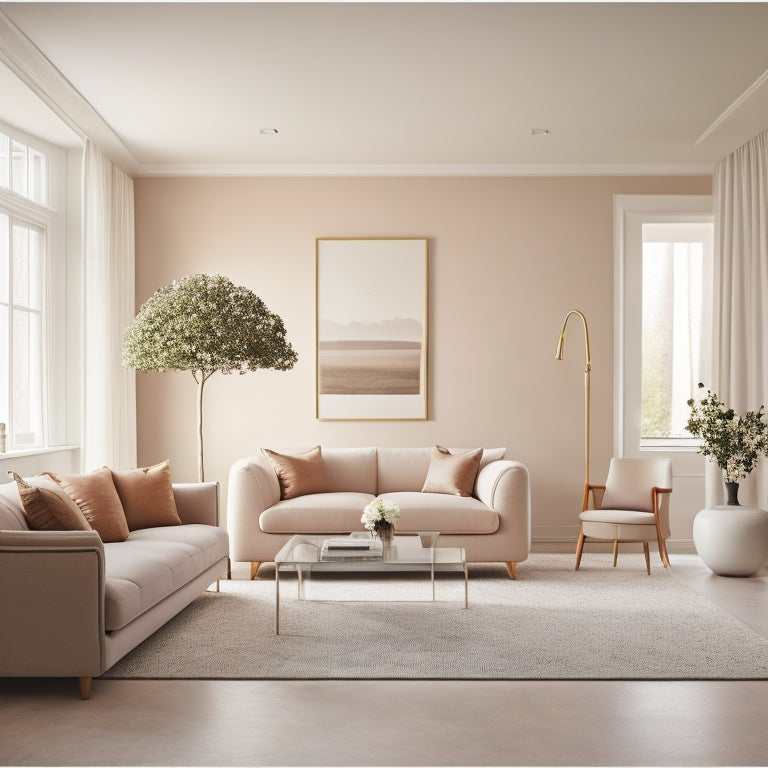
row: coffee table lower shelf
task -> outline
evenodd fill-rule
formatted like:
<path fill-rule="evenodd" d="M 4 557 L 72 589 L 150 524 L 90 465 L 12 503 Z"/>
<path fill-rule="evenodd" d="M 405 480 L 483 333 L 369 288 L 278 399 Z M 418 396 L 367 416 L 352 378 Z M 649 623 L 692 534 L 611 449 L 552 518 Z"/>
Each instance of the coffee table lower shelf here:
<path fill-rule="evenodd" d="M 464 574 L 464 608 L 468 609 L 468 573 L 465 550 L 459 547 L 422 547 L 418 536 L 395 536 L 390 550 L 384 552 L 383 557 L 374 559 L 352 556 L 337 560 L 321 560 L 321 553 L 324 541 L 333 537 L 318 535 L 297 535 L 290 539 L 275 557 L 275 633 L 280 635 L 280 572 L 289 570 L 297 572 L 298 599 L 304 599 L 304 574 L 316 571 L 349 572 L 357 573 L 366 572 L 411 571 L 429 572 L 431 576 L 432 601 L 435 601 L 435 572 L 455 570 Z"/>

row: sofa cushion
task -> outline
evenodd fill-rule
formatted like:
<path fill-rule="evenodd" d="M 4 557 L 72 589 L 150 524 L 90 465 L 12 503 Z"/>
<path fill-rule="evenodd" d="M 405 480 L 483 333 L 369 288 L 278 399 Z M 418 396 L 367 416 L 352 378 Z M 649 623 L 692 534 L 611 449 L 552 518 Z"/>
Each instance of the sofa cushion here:
<path fill-rule="evenodd" d="M 47 474 L 22 479 L 18 474 L 12 472 L 23 507 L 24 515 L 31 530 L 74 531 L 90 530 L 91 527 L 80 509 L 60 487 L 54 478 Z"/>
<path fill-rule="evenodd" d="M 172 485 L 170 461 L 167 460 L 150 467 L 126 470 L 111 470 L 112 478 L 123 508 L 128 527 L 131 531 L 147 528 L 182 524 L 176 506 Z"/>
<path fill-rule="evenodd" d="M 105 626 L 108 631 L 120 629 L 183 586 L 203 571 L 228 556 L 228 539 L 225 530 L 215 526 L 192 524 L 188 525 L 141 529 L 131 532 L 125 541 L 105 544 Z"/>
<path fill-rule="evenodd" d="M 282 453 L 265 448 L 264 452 L 270 460 L 278 477 L 281 493 L 281 499 L 291 499 L 302 495 L 325 492 L 328 487 L 324 462 L 320 445 L 309 450 L 295 453 Z"/>
<path fill-rule="evenodd" d="M 109 469 L 105 467 L 83 475 L 53 475 L 61 487 L 80 508 L 91 526 L 97 532 L 104 543 L 122 541 L 127 538 L 129 531 L 124 511 Z"/>
<path fill-rule="evenodd" d="M 323 457 L 328 485 L 327 490 L 333 492 L 352 491 L 362 493 L 375 494 L 377 487 L 377 449 L 372 447 L 364 448 L 323 448 Z"/>
<path fill-rule="evenodd" d="M 430 464 L 422 492 L 441 493 L 462 496 L 471 496 L 474 488 L 483 450 L 477 449 L 465 452 L 454 453 L 440 446 L 434 446 L 432 450 Z"/>
<path fill-rule="evenodd" d="M 320 494 L 310 494 L 279 502 L 262 513 L 259 519 L 260 529 L 267 533 L 344 533 L 363 530 L 361 518 L 364 507 L 375 497 L 371 494 L 352 492 L 331 492 Z"/>
<path fill-rule="evenodd" d="M 427 447 L 409 448 L 393 448 L 381 447 L 377 449 L 378 455 L 378 494 L 400 491 L 420 491 L 424 484 L 430 463 L 431 453 L 431 448 Z"/>
<path fill-rule="evenodd" d="M 473 497 L 465 497 L 436 493 L 406 492 L 394 492 L 380 495 L 383 499 L 396 503 L 400 508 L 400 516 L 396 524 L 396 533 L 417 533 L 421 531 L 438 531 L 444 534 L 491 534 L 497 531 L 500 523 L 498 513 Z"/>
<path fill-rule="evenodd" d="M 378 494 L 402 491 L 419 491 L 423 488 L 430 465 L 431 455 L 431 448 L 426 447 L 408 448 L 381 448 L 377 449 L 378 459 L 378 481 L 377 490 Z M 506 453 L 506 448 L 496 448 L 492 449 L 484 449 L 480 464 L 480 470 L 494 460 L 502 459 Z M 470 449 L 450 448 L 452 454 L 466 453 Z"/>
<path fill-rule="evenodd" d="M 28 530 L 29 527 L 23 513 L 23 507 L 19 496 L 17 487 L 15 482 L 7 482 L 0 484 L 0 530 Z"/>

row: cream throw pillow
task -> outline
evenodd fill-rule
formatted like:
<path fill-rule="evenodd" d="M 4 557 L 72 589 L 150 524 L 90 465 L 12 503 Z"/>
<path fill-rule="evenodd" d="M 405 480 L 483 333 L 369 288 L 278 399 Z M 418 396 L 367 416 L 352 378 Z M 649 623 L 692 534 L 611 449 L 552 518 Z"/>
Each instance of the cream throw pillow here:
<path fill-rule="evenodd" d="M 54 476 L 59 485 L 80 509 L 92 528 L 96 530 L 104 543 L 124 541 L 130 535 L 124 511 L 109 469 L 105 467 L 95 471 L 80 475 L 72 475 Z"/>
<path fill-rule="evenodd" d="M 320 446 L 305 452 L 296 454 L 284 454 L 268 449 L 264 449 L 265 453 L 271 460 L 279 481 L 281 493 L 281 499 L 289 499 L 308 494 L 326 492 L 328 487 L 326 474 Z"/>
<path fill-rule="evenodd" d="M 467 497 L 471 497 L 483 453 L 483 448 L 453 454 L 448 449 L 435 445 L 432 450 L 430 465 L 422 492 L 441 493 Z"/>
<path fill-rule="evenodd" d="M 23 507 L 24 515 L 31 530 L 69 531 L 91 530 L 90 524 L 78 506 L 59 486 L 54 478 L 48 473 L 25 479 L 14 472 L 9 472 L 15 480 Z"/>
<path fill-rule="evenodd" d="M 167 460 L 151 467 L 126 470 L 111 470 L 112 478 L 124 511 L 129 530 L 176 525 L 182 525 L 177 509 L 173 492 L 170 461 Z"/>

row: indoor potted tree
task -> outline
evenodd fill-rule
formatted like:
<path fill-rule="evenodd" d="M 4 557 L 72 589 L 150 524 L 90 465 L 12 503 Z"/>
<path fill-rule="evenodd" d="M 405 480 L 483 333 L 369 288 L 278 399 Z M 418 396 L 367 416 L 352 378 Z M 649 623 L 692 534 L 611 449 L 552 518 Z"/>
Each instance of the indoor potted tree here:
<path fill-rule="evenodd" d="M 124 333 L 123 362 L 126 367 L 142 371 L 182 370 L 191 372 L 197 384 L 198 473 L 200 482 L 204 480 L 203 443 L 203 392 L 206 381 L 216 372 L 242 374 L 260 369 L 287 370 L 294 366 L 298 356 L 286 338 L 286 332 L 282 319 L 270 311 L 262 300 L 247 288 L 234 285 L 231 280 L 220 275 L 196 274 L 173 282 L 155 293 L 141 306 L 135 319 Z"/>
<path fill-rule="evenodd" d="M 701 510 L 694 519 L 693 536 L 697 551 L 707 566 L 720 575 L 752 575 L 768 560 L 768 511 L 755 507 L 740 506 L 738 499 L 739 481 L 749 475 L 756 467 L 760 459 L 768 453 L 768 424 L 763 404 L 757 411 L 749 411 L 739 414 L 722 402 L 717 394 L 708 389 L 706 396 L 699 400 L 692 398 L 686 402 L 692 411 L 685 429 L 692 435 L 702 440 L 698 451 L 715 463 L 721 470 L 727 494 L 727 505 Z"/>
<path fill-rule="evenodd" d="M 740 415 L 723 403 L 716 394 L 707 389 L 707 396 L 699 400 L 692 398 L 686 401 L 692 412 L 685 428 L 695 437 L 702 439 L 699 452 L 714 461 L 722 471 L 727 494 L 727 505 L 738 505 L 738 483 L 754 470 L 760 458 L 768 453 L 768 424 L 763 404 L 758 411 L 748 411 Z M 699 389 L 703 389 L 705 384 L 699 383 Z"/>

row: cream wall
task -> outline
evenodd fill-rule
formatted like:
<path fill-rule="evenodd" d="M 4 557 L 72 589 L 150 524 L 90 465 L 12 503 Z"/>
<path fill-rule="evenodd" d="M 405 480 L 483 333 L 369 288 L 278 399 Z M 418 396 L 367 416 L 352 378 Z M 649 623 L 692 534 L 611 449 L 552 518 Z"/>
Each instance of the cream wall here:
<path fill-rule="evenodd" d="M 564 362 L 553 360 L 556 343 L 566 311 L 577 307 L 589 321 L 592 358 L 592 481 L 602 481 L 612 449 L 613 239 L 612 198 L 614 194 L 711 194 L 711 176 L 673 177 L 359 178 L 136 178 L 136 306 L 169 281 L 196 272 L 218 272 L 255 291 L 283 320 L 300 360 L 292 371 L 214 377 L 207 385 L 205 407 L 206 478 L 221 481 L 224 512 L 228 469 L 235 459 L 255 452 L 259 447 L 388 445 L 508 446 L 508 456 L 524 462 L 531 472 L 533 541 L 541 546 L 574 541 L 583 479 L 583 336 L 574 320 Z M 328 422 L 315 420 L 314 332 L 315 237 L 412 236 L 429 238 L 429 419 L 411 422 Z M 175 479 L 196 480 L 195 387 L 190 372 L 138 373 L 138 460 L 143 466 L 170 457 Z M 689 539 L 691 533 L 674 527 L 673 536 Z M 692 513 L 684 510 L 685 528 Z"/>

